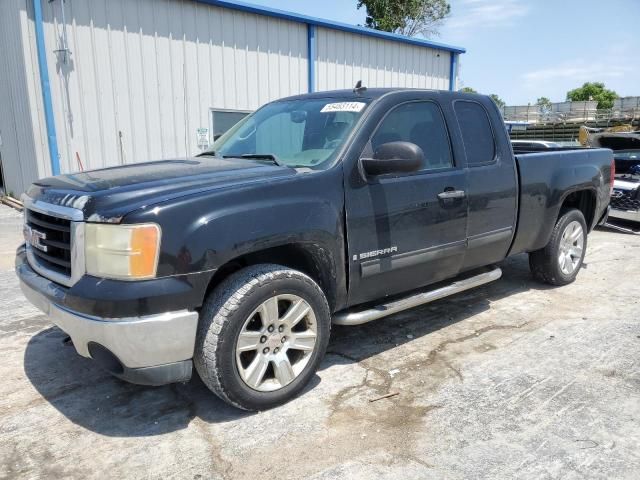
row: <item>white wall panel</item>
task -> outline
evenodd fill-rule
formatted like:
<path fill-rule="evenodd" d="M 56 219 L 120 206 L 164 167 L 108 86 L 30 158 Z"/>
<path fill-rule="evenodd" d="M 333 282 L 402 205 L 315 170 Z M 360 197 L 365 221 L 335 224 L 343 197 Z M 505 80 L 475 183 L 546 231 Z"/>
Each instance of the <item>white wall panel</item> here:
<path fill-rule="evenodd" d="M 393 87 L 449 89 L 450 52 L 449 52 L 335 30 L 324 28 L 317 28 L 317 41 L 316 84 L 318 90 L 326 90 L 352 88 L 358 80 L 362 80 L 367 87 Z"/>
<path fill-rule="evenodd" d="M 35 48 L 35 36 L 29 16 L 33 17 L 32 7 L 27 0 L 1 0 L 0 5 L 0 134 L 2 142 L 0 149 L 6 191 L 18 196 L 36 179 L 50 172 L 42 108 L 42 100 L 37 67 L 37 58 Z"/>
<path fill-rule="evenodd" d="M 35 25 L 33 19 L 33 3 L 27 0 L 20 2 L 24 8 L 20 8 L 20 26 L 24 51 L 27 94 L 26 98 L 29 103 L 31 132 L 33 136 L 33 155 L 23 160 L 29 165 L 23 167 L 29 171 L 29 177 L 26 182 L 26 187 L 38 178 L 49 176 L 51 172 L 51 162 L 47 140 L 47 134 L 39 72 L 35 32 Z"/>
<path fill-rule="evenodd" d="M 77 151 L 85 169 L 198 153 L 196 130 L 201 127 L 210 128 L 210 108 L 254 110 L 268 101 L 307 91 L 307 30 L 304 24 L 215 7 L 188 0 L 66 0 L 65 5 L 69 56 L 65 64 L 62 55 L 52 51 L 63 48 L 61 3 L 57 0 L 51 3 L 43 2 L 45 36 L 62 171 L 78 171 Z"/>

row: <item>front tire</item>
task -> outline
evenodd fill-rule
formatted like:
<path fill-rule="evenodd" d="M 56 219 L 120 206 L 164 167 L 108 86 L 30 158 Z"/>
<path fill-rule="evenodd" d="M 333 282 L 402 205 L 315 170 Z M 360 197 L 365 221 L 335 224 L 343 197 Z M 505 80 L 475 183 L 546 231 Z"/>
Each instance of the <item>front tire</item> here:
<path fill-rule="evenodd" d="M 571 209 L 564 212 L 557 221 L 548 244 L 544 248 L 530 253 L 529 258 L 530 268 L 534 278 L 545 283 L 557 286 L 565 285 L 573 282 L 582 266 L 587 246 L 587 228 L 584 216 L 580 210 Z"/>
<path fill-rule="evenodd" d="M 330 331 L 330 312 L 326 298 L 320 287 L 308 276 L 301 272 L 281 266 L 264 264 L 248 267 L 233 274 L 219 285 L 206 300 L 201 312 L 194 356 L 195 367 L 206 386 L 226 402 L 244 410 L 264 410 L 284 403 L 297 395 L 315 374 L 327 348 Z"/>

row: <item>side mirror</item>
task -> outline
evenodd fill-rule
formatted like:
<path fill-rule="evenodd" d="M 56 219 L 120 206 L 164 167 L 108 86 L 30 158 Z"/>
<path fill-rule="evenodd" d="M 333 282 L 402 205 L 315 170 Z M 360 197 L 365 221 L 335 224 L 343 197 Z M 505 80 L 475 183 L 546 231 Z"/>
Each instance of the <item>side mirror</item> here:
<path fill-rule="evenodd" d="M 373 158 L 365 158 L 361 159 L 362 165 L 364 170 L 367 175 L 374 176 L 393 173 L 408 173 L 418 171 L 424 164 L 424 152 L 419 146 L 411 142 L 399 141 L 395 141 L 380 145 L 375 151 Z"/>

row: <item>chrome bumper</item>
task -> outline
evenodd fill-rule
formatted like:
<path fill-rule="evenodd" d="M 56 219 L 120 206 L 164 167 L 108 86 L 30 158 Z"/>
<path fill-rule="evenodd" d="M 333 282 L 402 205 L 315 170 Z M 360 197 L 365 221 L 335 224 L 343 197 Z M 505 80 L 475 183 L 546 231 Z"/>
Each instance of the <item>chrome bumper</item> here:
<path fill-rule="evenodd" d="M 49 300 L 46 296 L 30 286 L 21 279 L 20 286 L 26 298 L 34 305 L 50 317 L 54 323 L 70 336 L 78 353 L 82 356 L 91 358 L 90 344 L 95 343 L 109 350 L 128 369 L 134 369 L 159 366 L 189 360 L 193 357 L 198 317 L 198 313 L 185 310 L 141 317 L 114 319 L 105 319 L 89 316 L 63 308 Z"/>
<path fill-rule="evenodd" d="M 638 222 L 640 222 L 640 210 L 622 210 L 611 208 L 609 212 L 609 217 Z"/>

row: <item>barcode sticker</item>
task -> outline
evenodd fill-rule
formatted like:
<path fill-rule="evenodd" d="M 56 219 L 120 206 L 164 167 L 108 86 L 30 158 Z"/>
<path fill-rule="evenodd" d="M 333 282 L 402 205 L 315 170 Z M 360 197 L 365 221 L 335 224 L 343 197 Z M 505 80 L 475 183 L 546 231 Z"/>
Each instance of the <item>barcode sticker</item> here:
<path fill-rule="evenodd" d="M 331 103 L 326 105 L 322 108 L 321 113 L 344 112 L 359 112 L 367 105 L 362 102 L 341 102 L 339 103 Z"/>

